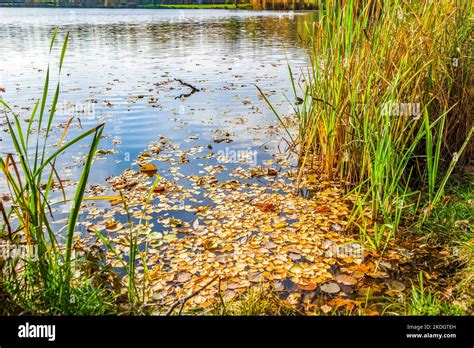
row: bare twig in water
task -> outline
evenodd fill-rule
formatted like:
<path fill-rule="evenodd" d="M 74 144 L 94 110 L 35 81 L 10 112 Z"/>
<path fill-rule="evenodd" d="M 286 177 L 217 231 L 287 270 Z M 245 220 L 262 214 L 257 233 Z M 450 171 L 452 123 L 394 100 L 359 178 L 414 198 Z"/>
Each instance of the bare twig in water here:
<path fill-rule="evenodd" d="M 221 304 L 223 308 L 222 311 L 221 315 L 225 315 L 226 313 L 226 308 L 224 300 L 221 293 L 221 278 L 219 278 L 218 289 L 218 293 Z"/>
<path fill-rule="evenodd" d="M 215 276 L 215 277 L 201 288 L 187 296 L 176 301 L 169 309 L 166 314 L 166 316 L 170 316 L 173 312 L 176 307 L 180 304 L 182 304 L 182 306 L 180 312 L 180 314 L 186 302 L 193 297 L 206 288 L 216 280 L 220 276 Z"/>
<path fill-rule="evenodd" d="M 178 82 L 182 85 L 190 88 L 191 90 L 191 92 L 189 93 L 184 94 L 184 93 L 179 96 L 175 97 L 175 99 L 179 99 L 183 97 L 188 97 L 196 92 L 198 92 L 201 90 L 194 86 L 180 79 L 175 79 L 177 78 L 173 79 Z"/>

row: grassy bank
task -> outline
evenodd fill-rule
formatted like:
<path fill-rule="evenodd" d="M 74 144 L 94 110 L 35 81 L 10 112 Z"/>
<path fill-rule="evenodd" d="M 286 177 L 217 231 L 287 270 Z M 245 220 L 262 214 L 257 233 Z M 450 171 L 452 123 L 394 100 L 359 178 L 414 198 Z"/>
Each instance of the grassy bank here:
<path fill-rule="evenodd" d="M 386 315 L 472 315 L 474 311 L 474 268 L 474 217 L 472 213 L 474 206 L 474 180 L 472 174 L 466 176 L 460 174 L 453 177 L 451 182 L 446 189 L 446 194 L 443 200 L 443 204 L 434 208 L 429 219 L 425 222 L 421 228 L 416 224 L 410 227 L 412 235 L 404 239 L 414 241 L 420 245 L 429 245 L 442 251 L 444 260 L 442 267 L 446 269 L 445 279 L 433 281 L 428 273 L 420 272 L 418 279 L 413 282 L 410 295 L 400 301 L 388 300 L 380 304 Z"/>

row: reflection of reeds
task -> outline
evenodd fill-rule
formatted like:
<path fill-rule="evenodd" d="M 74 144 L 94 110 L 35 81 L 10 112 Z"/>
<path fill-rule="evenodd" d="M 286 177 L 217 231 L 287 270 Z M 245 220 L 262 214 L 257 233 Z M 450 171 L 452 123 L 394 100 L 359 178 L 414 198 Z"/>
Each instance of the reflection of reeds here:
<path fill-rule="evenodd" d="M 257 10 L 298 10 L 313 9 L 318 8 L 317 5 L 318 1 L 314 0 L 251 0 L 252 9 Z"/>
<path fill-rule="evenodd" d="M 464 159 L 473 151 L 468 142 L 472 133 L 473 121 L 469 114 L 468 80 L 469 76 L 469 3 L 452 0 L 438 3 L 419 1 L 405 2 L 349 1 L 321 7 L 319 20 L 309 27 L 312 66 L 297 85 L 292 77 L 294 93 L 304 96 L 294 108 L 299 121 L 298 138 L 294 140 L 303 170 L 316 159 L 327 178 L 339 178 L 357 185 L 358 198 L 355 205 L 355 222 L 365 233 L 369 228 L 376 239 L 371 242 L 379 247 L 382 236 L 393 235 L 415 189 L 426 189 L 428 195 L 427 212 L 438 202 L 450 173 L 464 151 Z M 446 171 L 446 176 L 440 180 L 438 170 Z M 370 219 L 365 219 L 368 206 L 370 211 Z M 372 221 L 381 222 L 381 226 L 373 225 Z"/>
<path fill-rule="evenodd" d="M 5 109 L 5 114 L 10 136 L 16 152 L 0 158 L 0 171 L 4 175 L 12 200 L 8 212 L 1 206 L 4 222 L 1 232 L 1 237 L 6 237 L 15 244 L 25 244 L 37 250 L 38 255 L 30 255 L 32 259 L 22 260 L 15 258 L 7 258 L 9 272 L 3 274 L 10 286 L 16 287 L 18 295 L 23 299 L 36 297 L 38 290 L 46 295 L 52 303 L 70 303 L 72 272 L 71 268 L 74 234 L 94 155 L 100 140 L 104 125 L 103 124 L 83 133 L 65 144 L 64 139 L 72 120 L 69 121 L 53 153 L 47 155 L 46 148 L 52 144 L 48 144 L 59 95 L 60 83 L 57 84 L 48 115 L 46 106 L 48 97 L 50 70 L 48 66 L 42 97 L 35 105 L 26 130 L 22 128 L 17 115 L 9 116 L 10 107 L 1 99 L 0 102 Z M 65 246 L 58 242 L 49 222 L 49 216 L 52 215 L 49 198 L 55 178 L 66 200 L 60 177 L 55 166 L 57 157 L 67 149 L 88 136 L 93 137 L 89 152 L 82 171 L 71 206 L 67 230 Z M 59 65 L 59 74 L 61 71 L 69 36 L 66 35 L 62 48 Z M 57 33 L 55 29 L 50 47 L 51 54 Z M 37 132 L 33 130 L 33 125 L 36 121 Z M 32 134 L 36 139 L 29 139 Z M 18 267 L 24 270 L 17 272 Z M 15 231 L 11 230 L 15 225 Z"/>

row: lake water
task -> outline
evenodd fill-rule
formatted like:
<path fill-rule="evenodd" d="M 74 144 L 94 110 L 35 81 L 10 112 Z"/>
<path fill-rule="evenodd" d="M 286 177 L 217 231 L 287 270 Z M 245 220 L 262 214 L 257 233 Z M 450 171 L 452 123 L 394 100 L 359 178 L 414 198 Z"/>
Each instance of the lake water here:
<path fill-rule="evenodd" d="M 80 127 L 88 129 L 102 122 L 106 124 L 100 147 L 102 155 L 94 162 L 89 184 L 102 184 L 110 177 L 121 173 L 128 168 L 137 169 L 136 157 L 150 145 L 164 135 L 183 152 L 193 148 L 208 149 L 211 144 L 212 151 L 232 154 L 239 151 L 256 154 L 253 165 L 263 165 L 284 144 L 276 129 L 278 122 L 258 92 L 255 84 L 268 94 L 278 111 L 288 113 L 289 104 L 285 101 L 284 92 L 292 98 L 287 63 L 296 71 L 307 66 L 307 56 L 301 40 L 305 34 L 305 23 L 314 16 L 309 13 L 236 11 L 221 10 L 179 10 L 0 8 L 0 85 L 5 91 L 0 96 L 14 108 L 26 125 L 35 101 L 41 96 L 48 61 L 50 62 L 52 78 L 49 91 L 52 97 L 57 77 L 60 48 L 66 32 L 71 34 L 61 77 L 61 91 L 58 110 L 54 125 L 56 142 L 71 115 L 80 118 L 80 125 L 75 119 L 68 134 L 68 140 L 80 132 Z M 62 179 L 77 180 L 83 158 L 87 151 L 88 141 L 83 141 L 62 156 L 58 165 Z M 180 166 L 180 177 L 171 169 L 176 163 L 160 164 L 159 174 L 186 185 L 185 175 L 200 175 L 204 166 L 217 164 L 216 158 L 197 158 Z M 14 151 L 6 130 L 5 115 L 0 115 L 0 146 L 2 155 Z M 57 42 L 49 58 L 49 44 L 55 26 L 59 27 Z M 190 95 L 191 89 L 180 83 L 178 79 L 200 90 Z M 233 142 L 215 142 L 223 134 Z M 0 192 L 5 193 L 5 179 L 1 177 Z"/>

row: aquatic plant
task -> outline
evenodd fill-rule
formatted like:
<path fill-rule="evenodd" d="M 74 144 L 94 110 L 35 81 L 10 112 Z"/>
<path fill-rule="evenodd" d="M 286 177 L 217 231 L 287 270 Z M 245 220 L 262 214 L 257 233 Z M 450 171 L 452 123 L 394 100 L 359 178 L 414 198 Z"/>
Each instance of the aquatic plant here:
<path fill-rule="evenodd" d="M 297 137 L 290 138 L 291 148 L 298 154 L 300 166 L 299 183 L 308 169 L 318 170 L 329 179 L 337 179 L 351 184 L 356 197 L 352 222 L 373 247 L 380 248 L 383 241 L 395 236 L 401 219 L 409 212 L 423 211 L 422 222 L 442 196 L 445 185 L 456 163 L 466 161 L 474 150 L 470 141 L 473 130 L 473 121 L 469 114 L 469 4 L 454 0 L 435 3 L 420 1 L 396 1 L 384 2 L 368 1 L 348 1 L 337 4 L 321 6 L 319 20 L 307 26 L 309 37 L 309 52 L 312 64 L 298 82 L 290 68 L 294 96 L 297 101 L 293 106 L 298 124 Z M 288 135 L 288 124 L 278 115 Z M 426 198 L 418 195 L 427 192 Z"/>
<path fill-rule="evenodd" d="M 76 287 L 73 275 L 73 264 L 81 260 L 73 259 L 73 240 L 88 178 L 92 165 L 93 159 L 103 131 L 103 123 L 77 136 L 68 142 L 64 141 L 72 120 L 70 119 L 52 153 L 47 153 L 47 148 L 53 145 L 50 140 L 53 122 L 60 91 L 60 80 L 57 83 L 48 113 L 47 109 L 48 95 L 50 87 L 50 67 L 48 66 L 41 99 L 36 102 L 27 125 L 27 130 L 23 128 L 18 117 L 5 101 L 1 100 L 10 136 L 16 153 L 0 157 L 0 171 L 4 177 L 11 196 L 11 202 L 7 208 L 0 202 L 0 207 L 4 222 L 1 229 L 1 237 L 8 242 L 10 246 L 25 246 L 26 253 L 20 257 L 7 257 L 1 273 L 3 288 L 7 288 L 18 297 L 17 302 L 29 305 L 37 303 L 38 308 L 28 308 L 33 311 L 40 310 L 43 305 L 53 307 L 52 311 L 67 312 L 67 308 L 74 307 L 73 312 L 78 313 L 77 306 L 85 306 L 88 301 L 81 303 L 76 297 L 88 296 L 94 301 L 102 293 L 101 289 L 82 284 Z M 71 205 L 64 244 L 59 241 L 49 222 L 52 215 L 50 198 L 54 184 L 62 190 L 64 202 L 67 202 L 61 179 L 56 168 L 56 159 L 73 145 L 90 136 L 92 140 Z M 59 76 L 61 72 L 70 34 L 66 34 L 61 51 L 59 63 Z M 49 49 L 50 55 L 53 49 L 58 30 L 55 29 Z M 95 302 L 95 308 L 103 308 Z"/>

